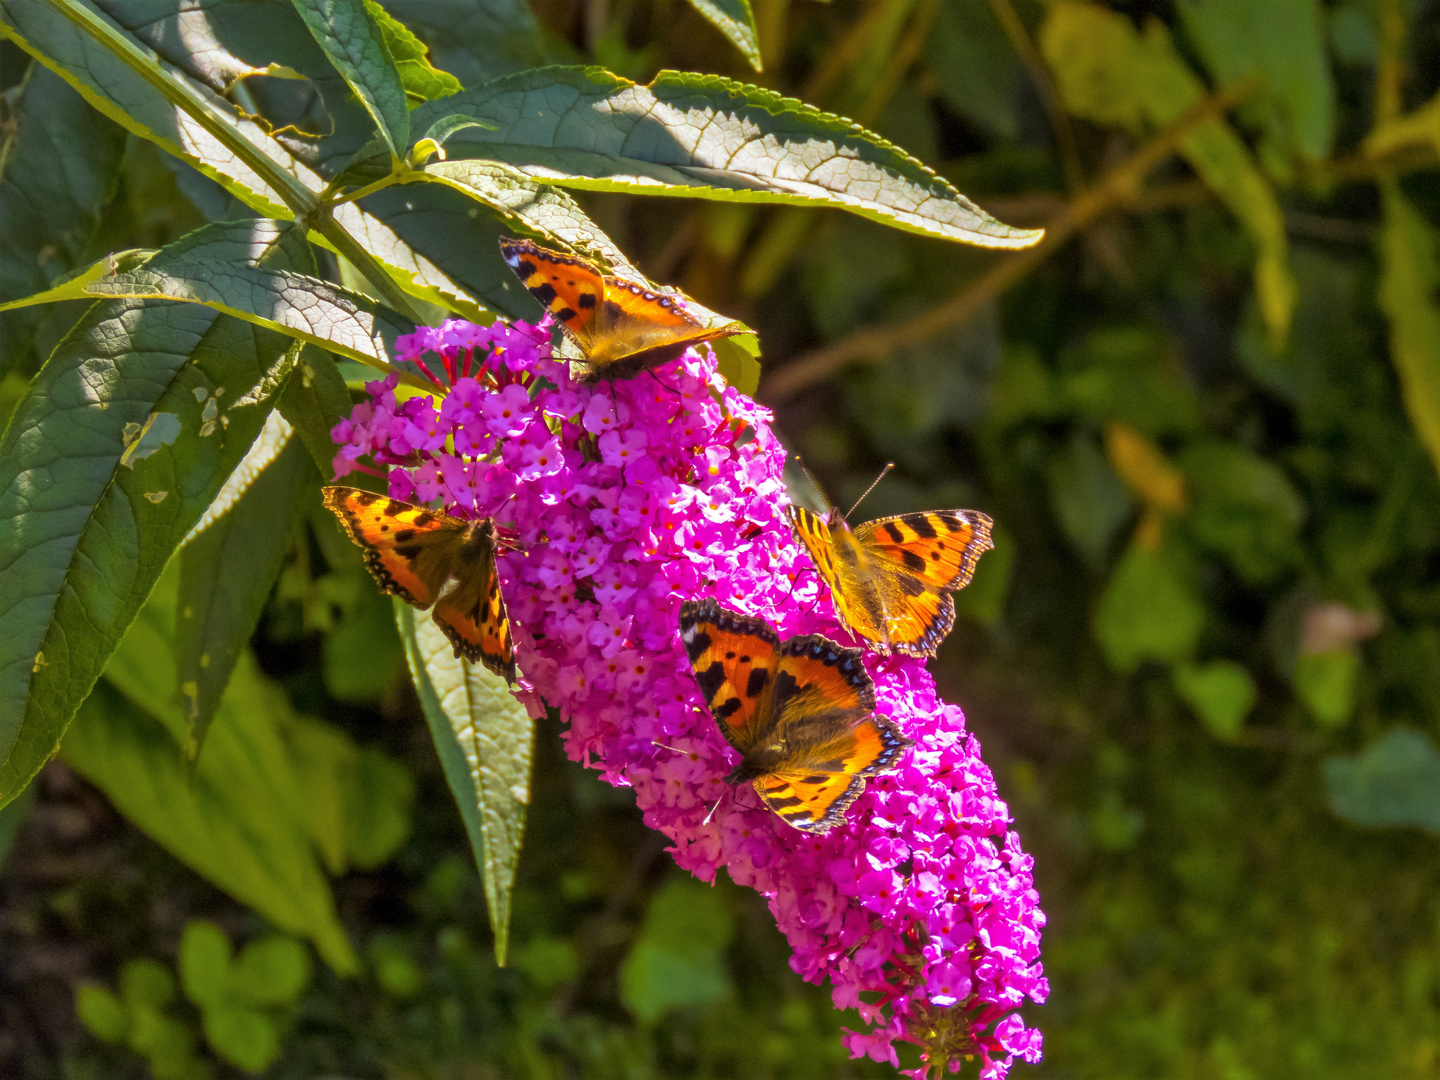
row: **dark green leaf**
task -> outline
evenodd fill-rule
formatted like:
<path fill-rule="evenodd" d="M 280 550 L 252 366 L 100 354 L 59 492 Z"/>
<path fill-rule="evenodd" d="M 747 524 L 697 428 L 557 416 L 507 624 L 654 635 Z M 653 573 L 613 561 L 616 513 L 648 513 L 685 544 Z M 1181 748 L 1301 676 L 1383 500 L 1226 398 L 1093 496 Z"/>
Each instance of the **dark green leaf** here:
<path fill-rule="evenodd" d="M 1427 736 L 1412 729 L 1396 727 L 1371 743 L 1356 756 L 1326 758 L 1323 768 L 1330 809 L 1339 817 L 1360 825 L 1375 827 L 1418 827 L 1440 835 L 1440 754 Z"/>
<path fill-rule="evenodd" d="M 417 618 L 414 609 L 396 600 L 395 610 L 411 673 L 451 790 L 460 808 L 485 887 L 497 961 L 503 967 L 507 953 L 511 899 L 529 797 L 534 722 L 503 681 L 480 666 L 455 658 L 450 644 L 431 619 Z"/>
<path fill-rule="evenodd" d="M 990 134 L 1012 141 L 1020 136 L 1020 105 L 1024 74 L 1020 62 L 989 4 L 977 2 L 941 3 L 926 39 L 925 55 L 927 68 L 946 104 Z"/>
<path fill-rule="evenodd" d="M 1038 241 L 1042 231 L 1014 229 L 995 220 L 915 159 L 848 121 L 770 91 L 721 78 L 666 71 L 642 86 L 595 68 L 552 68 L 508 77 L 416 110 L 417 122 L 427 123 L 444 113 L 461 112 L 497 123 L 495 132 L 466 131 L 451 141 L 457 155 L 463 142 L 477 155 L 512 164 L 537 180 L 569 187 L 727 200 L 832 205 L 912 231 L 990 247 L 1025 248 Z"/>
<path fill-rule="evenodd" d="M 280 395 L 277 407 L 294 429 L 309 451 L 323 479 L 332 477 L 336 448 L 330 434 L 334 426 L 349 415 L 352 403 L 350 392 L 333 358 L 326 351 L 307 345 L 301 354 L 299 364 Z"/>
<path fill-rule="evenodd" d="M 363 0 L 292 0 L 312 35 L 371 115 L 395 158 L 403 156 L 409 144 L 410 121 L 405 87 L 383 33 Z"/>
<path fill-rule="evenodd" d="M 27 820 L 35 798 L 35 789 L 33 785 L 26 788 L 20 797 L 0 808 L 0 871 L 2 871 L 19 832 Z"/>
<path fill-rule="evenodd" d="M 746 58 L 754 70 L 758 72 L 763 69 L 757 28 L 750 0 L 690 0 L 691 5 L 734 44 Z"/>
<path fill-rule="evenodd" d="M 176 659 L 182 699 L 192 731 L 186 752 L 197 755 L 238 656 L 253 633 L 291 542 L 301 500 L 314 495 L 317 486 L 314 469 L 300 440 L 291 438 L 219 518 L 188 542 L 180 553 L 180 586 Z M 226 484 L 235 481 L 250 460 L 248 456 Z M 279 413 L 271 413 L 271 421 L 279 420 Z"/>
<path fill-rule="evenodd" d="M 0 183 L 0 301 L 18 298 L 47 288 L 56 279 L 81 265 L 101 212 L 113 193 L 125 137 L 122 130 L 93 109 L 57 75 L 34 63 L 21 90 L 11 121 L 14 127 L 5 147 Z M 43 311 L 0 315 L 0 374 L 30 351 L 34 331 Z"/>
<path fill-rule="evenodd" d="M 258 434 L 272 402 L 252 395 L 281 375 L 289 340 L 199 306 L 123 301 L 96 305 L 53 354 L 18 407 L 0 449 L 0 563 L 8 585 L 0 596 L 0 701 L 0 801 L 14 798 L 58 745 L 60 737 L 179 542 L 194 525 Z"/>
<path fill-rule="evenodd" d="M 213 94 L 177 73 L 169 74 L 163 90 L 149 83 L 107 47 L 77 31 L 71 22 L 43 0 L 0 0 L 0 33 L 53 68 L 106 116 L 215 180 L 239 200 L 267 217 L 289 218 L 292 211 L 274 188 L 278 185 L 307 200 L 324 188 L 324 181 L 256 123 L 238 118 L 228 106 L 216 105 Z M 334 208 L 334 219 L 415 296 L 477 316 L 481 312 L 467 294 L 426 259 L 419 256 L 388 227 L 350 203 Z M 213 121 L 233 130 L 262 160 L 249 163 L 205 129 L 188 109 L 201 111 Z M 109 23 L 115 45 L 149 53 L 149 44 Z M 174 33 L 164 39 L 174 44 L 186 40 L 186 33 Z M 237 6 L 268 12 L 270 4 Z M 207 39 L 202 34 L 196 50 L 203 55 Z"/>
<path fill-rule="evenodd" d="M 1054 458 L 1049 471 L 1050 498 L 1059 524 L 1080 553 L 1094 566 L 1101 565 L 1118 530 L 1133 511 L 1133 501 L 1127 489 L 1105 458 L 1092 436 L 1077 428 L 1065 453 Z"/>

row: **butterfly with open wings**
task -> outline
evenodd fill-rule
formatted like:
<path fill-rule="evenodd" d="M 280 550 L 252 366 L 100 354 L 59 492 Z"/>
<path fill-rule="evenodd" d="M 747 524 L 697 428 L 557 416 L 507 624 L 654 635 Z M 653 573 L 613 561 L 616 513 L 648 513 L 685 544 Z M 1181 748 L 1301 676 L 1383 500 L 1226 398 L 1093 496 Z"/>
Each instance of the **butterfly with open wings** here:
<path fill-rule="evenodd" d="M 894 768 L 905 750 L 914 745 L 890 719 L 875 714 L 874 685 L 863 667 L 861 650 L 842 647 L 821 635 L 798 636 L 784 641 L 766 621 L 736 613 L 709 599 L 681 605 L 680 636 L 703 696 L 724 737 L 743 757 L 726 781 L 737 784 L 750 781 L 766 806 L 793 828 L 821 834 L 844 822 L 846 809 L 863 791 L 867 778 Z"/>
<path fill-rule="evenodd" d="M 793 531 L 808 550 L 817 570 L 830 588 L 836 615 L 849 632 L 871 643 L 879 651 L 931 657 L 955 623 L 954 592 L 971 582 L 979 556 L 992 548 L 992 520 L 985 514 L 970 510 L 927 511 L 874 520 L 852 529 L 839 509 L 833 507 L 825 518 L 792 504 L 786 511 Z"/>
<path fill-rule="evenodd" d="M 349 537 L 363 550 L 365 565 L 383 592 L 396 596 L 418 608 L 432 608 L 433 620 L 451 642 L 456 656 L 481 664 L 513 684 L 517 675 L 510 625 L 503 600 L 495 558 L 496 531 L 492 520 L 466 521 L 444 513 L 354 487 L 335 485 L 323 488 L 324 505 L 335 513 Z"/>
<path fill-rule="evenodd" d="M 587 259 L 540 247 L 532 242 L 501 237 L 501 255 L 532 295 L 556 318 L 584 356 L 585 366 L 579 369 L 583 382 L 629 377 L 672 360 L 690 346 L 722 337 L 748 332 L 744 325 L 734 322 L 716 327 L 708 326 L 686 309 L 684 297 L 655 291 L 627 279 L 607 274 Z"/>

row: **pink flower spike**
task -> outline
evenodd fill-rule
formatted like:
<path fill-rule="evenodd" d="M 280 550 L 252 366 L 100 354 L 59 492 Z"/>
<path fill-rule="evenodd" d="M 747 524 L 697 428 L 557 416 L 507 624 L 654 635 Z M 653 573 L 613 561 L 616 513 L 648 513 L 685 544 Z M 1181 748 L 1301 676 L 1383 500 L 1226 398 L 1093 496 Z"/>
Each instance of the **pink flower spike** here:
<path fill-rule="evenodd" d="M 792 968 L 809 981 L 829 980 L 836 1008 L 855 1010 L 865 1030 L 843 1036 L 850 1054 L 898 1065 L 897 1042 L 919 1044 L 928 1080 L 975 1057 L 984 1078 L 1005 1077 L 1014 1060 L 1039 1061 L 1042 1037 L 1019 1016 L 1022 1002 L 1042 1003 L 1050 990 L 1038 957 L 1044 923 L 1032 867 L 961 710 L 939 700 L 923 660 L 866 654 L 878 705 L 917 744 L 896 770 L 871 778 L 841 824 L 825 834 L 801 833 L 765 807 L 752 786 L 723 783 L 738 759 L 706 707 L 677 631 L 680 604 L 705 597 L 765 620 L 784 638 L 813 633 L 848 642 L 805 551 L 796 544 L 785 516 L 784 449 L 770 429 L 770 412 L 723 383 L 710 350 L 688 351 L 661 374 L 670 391 L 646 376 L 584 385 L 552 353 L 549 318 L 537 325 L 453 321 L 400 338 L 396 355 L 407 361 L 433 351 L 459 376 L 439 407 L 395 399 L 395 377 L 370 384 L 371 398 L 334 429 L 337 472 L 390 466 L 390 488 L 468 517 L 494 517 L 514 538 L 497 562 L 511 616 L 527 708 L 554 707 L 563 720 L 566 751 L 614 784 L 632 787 L 646 822 L 666 835 L 678 865 L 708 882 L 721 870 L 764 896 L 792 951 Z M 661 752 L 655 742 L 686 749 Z"/>

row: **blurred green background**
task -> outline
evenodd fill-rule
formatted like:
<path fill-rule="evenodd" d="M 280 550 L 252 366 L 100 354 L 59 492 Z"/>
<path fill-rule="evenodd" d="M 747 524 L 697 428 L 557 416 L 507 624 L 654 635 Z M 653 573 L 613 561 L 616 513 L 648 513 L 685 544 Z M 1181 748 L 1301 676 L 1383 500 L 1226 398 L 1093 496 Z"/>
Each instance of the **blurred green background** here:
<path fill-rule="evenodd" d="M 1068 0 L 754 0 L 763 74 L 683 0 L 398 0 L 387 4 L 466 85 L 539 61 L 593 61 L 637 80 L 671 66 L 754 80 L 858 120 L 909 150 L 1007 223 L 1051 229 L 1032 253 L 975 252 L 831 212 L 594 195 L 580 200 L 640 268 L 761 330 L 766 375 L 759 396 L 837 502 L 848 506 L 888 460 L 897 465 L 859 517 L 960 505 L 995 517 L 997 545 L 959 600 L 962 619 L 933 666 L 946 698 L 963 705 L 1038 866 L 1051 1001 L 1025 1014 L 1046 1033 L 1046 1062 L 1016 1077 L 1428 1077 L 1440 1074 L 1440 751 L 1440 268 L 1434 251 L 1440 212 L 1440 4 L 1419 0 L 1183 0 L 1102 4 Z M 35 794 L 0 813 L 0 1075 L 28 1080 L 263 1075 L 279 1078 L 846 1077 L 894 1075 L 886 1066 L 847 1062 L 826 990 L 800 984 L 764 904 L 726 880 L 706 888 L 677 873 L 627 795 L 563 759 L 554 727 L 541 726 L 508 969 L 496 969 L 470 849 L 408 681 L 389 609 L 314 498 L 297 499 L 285 567 L 238 683 L 274 717 L 283 751 L 337 779 L 308 794 L 342 933 L 317 953 L 256 915 L 289 882 L 281 862 L 253 869 L 247 907 L 172 857 L 174 821 L 145 794 L 146 748 L 104 739 L 127 724 L 148 635 L 175 632 L 141 619 Z M 215 189 L 153 148 L 92 117 L 89 138 L 110 140 L 112 162 L 67 250 L 4 265 L 6 299 L 110 249 L 164 244 L 214 215 Z M 7 141 L 0 212 L 12 224 L 37 211 L 5 188 L 13 168 L 44 169 L 49 126 L 21 121 L 22 54 L 0 49 Z M 21 355 L 0 387 L 2 413 L 77 313 L 64 306 L 5 315 L 0 338 Z M 225 797 L 254 808 L 266 794 L 238 781 Z"/>

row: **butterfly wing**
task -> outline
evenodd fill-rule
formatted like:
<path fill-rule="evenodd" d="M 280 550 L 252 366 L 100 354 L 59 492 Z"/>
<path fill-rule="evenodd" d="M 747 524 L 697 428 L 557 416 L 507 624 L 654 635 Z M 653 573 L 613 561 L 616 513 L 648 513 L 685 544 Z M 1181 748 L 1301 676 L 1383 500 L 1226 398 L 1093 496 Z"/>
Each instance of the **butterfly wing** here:
<path fill-rule="evenodd" d="M 382 591 L 419 608 L 434 607 L 432 617 L 451 642 L 456 655 L 478 662 L 513 682 L 515 677 L 513 646 L 495 564 L 493 523 L 471 523 L 437 511 L 356 488 L 336 485 L 323 488 L 323 504 L 334 512 L 351 539 L 362 549 L 366 566 Z M 446 585 L 453 577 L 454 585 L 446 592 Z"/>
<path fill-rule="evenodd" d="M 853 534 L 865 553 L 870 578 L 883 606 L 888 647 L 911 656 L 932 656 L 953 625 L 955 616 L 952 592 L 970 582 L 979 556 L 992 547 L 990 517 L 975 511 L 955 510 L 908 514 L 864 523 Z"/>
<path fill-rule="evenodd" d="M 823 833 L 844 822 L 846 810 L 864 790 L 866 778 L 894 768 L 904 750 L 914 745 L 889 718 L 876 715 L 811 746 L 782 769 L 756 780 L 754 785 L 764 804 L 789 824 L 806 832 Z"/>
<path fill-rule="evenodd" d="M 455 570 L 456 557 L 468 523 L 445 514 L 358 488 L 334 485 L 323 488 L 323 504 L 335 513 L 346 533 L 364 552 L 364 563 L 383 592 L 397 596 L 416 607 L 427 608 L 435 602 L 445 582 Z"/>
<path fill-rule="evenodd" d="M 441 596 L 434 606 L 432 617 L 451 642 L 457 656 L 463 656 L 473 663 L 480 663 L 513 685 L 517 675 L 510 624 L 502 596 L 495 556 L 493 523 L 486 521 L 478 536 L 471 542 L 475 550 L 467 556 L 474 564 L 462 573 L 455 588 Z"/>
<path fill-rule="evenodd" d="M 681 639 L 705 701 L 727 741 L 745 756 L 769 736 L 773 728 L 773 714 L 767 705 L 772 675 L 779 656 L 780 640 L 769 623 L 725 609 L 712 599 L 683 603 L 680 616 Z"/>
<path fill-rule="evenodd" d="M 629 376 L 672 359 L 690 345 L 744 331 L 737 322 L 716 328 L 708 327 L 684 309 L 682 300 L 619 277 L 606 275 L 591 261 L 541 247 L 530 242 L 501 238 L 500 244 L 504 260 L 538 301 L 559 321 L 583 353 L 588 365 L 586 378 Z"/>
<path fill-rule="evenodd" d="M 884 611 L 874 585 L 867 576 L 867 556 L 843 521 L 836 525 L 809 511 L 792 505 L 786 508 L 793 532 L 809 552 L 818 572 L 830 589 L 833 607 L 843 626 L 854 635 L 885 646 L 888 640 Z"/>

